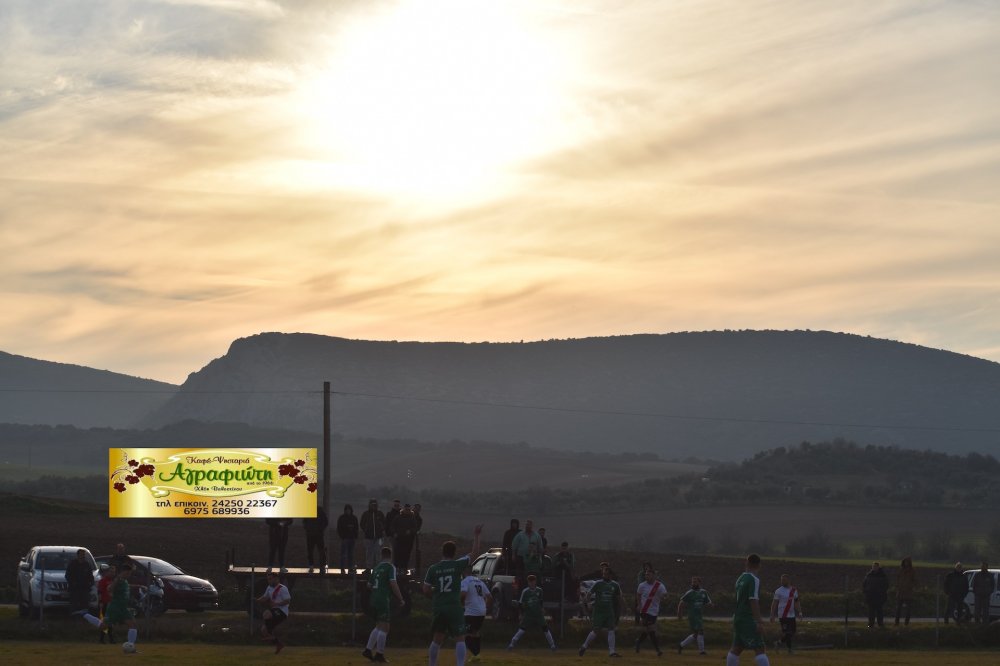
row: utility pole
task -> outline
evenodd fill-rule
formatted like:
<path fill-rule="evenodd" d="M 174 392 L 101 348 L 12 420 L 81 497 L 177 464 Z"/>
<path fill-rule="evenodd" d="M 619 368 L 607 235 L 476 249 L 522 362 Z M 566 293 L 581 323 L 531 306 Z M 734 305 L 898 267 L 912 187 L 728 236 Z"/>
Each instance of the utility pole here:
<path fill-rule="evenodd" d="M 322 504 L 324 512 L 329 516 L 330 486 L 330 466 L 331 444 L 331 386 L 329 381 L 325 381 L 323 385 L 324 404 L 323 411 L 323 493 Z"/>

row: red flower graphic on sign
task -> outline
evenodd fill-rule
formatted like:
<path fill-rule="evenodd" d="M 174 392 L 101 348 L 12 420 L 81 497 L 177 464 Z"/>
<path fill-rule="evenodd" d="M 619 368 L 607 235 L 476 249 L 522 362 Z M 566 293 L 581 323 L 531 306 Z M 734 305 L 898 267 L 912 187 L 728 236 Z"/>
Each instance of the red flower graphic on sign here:
<path fill-rule="evenodd" d="M 110 475 L 112 486 L 117 492 L 121 493 L 125 492 L 130 485 L 134 485 L 139 483 L 142 477 L 152 477 L 155 471 L 155 465 L 148 463 L 141 463 L 136 460 L 129 457 L 127 453 L 123 451 L 121 461 L 118 468 Z"/>
<path fill-rule="evenodd" d="M 292 477 L 293 482 L 301 485 L 308 484 L 307 487 L 308 492 L 316 492 L 317 488 L 317 471 L 315 467 L 307 466 L 312 462 L 308 454 L 305 460 L 301 459 L 295 460 L 294 463 L 288 463 L 280 465 L 278 469 L 280 475 Z"/>
<path fill-rule="evenodd" d="M 116 490 L 120 493 L 125 491 L 126 487 L 124 483 L 118 482 L 113 485 L 115 490 Z"/>

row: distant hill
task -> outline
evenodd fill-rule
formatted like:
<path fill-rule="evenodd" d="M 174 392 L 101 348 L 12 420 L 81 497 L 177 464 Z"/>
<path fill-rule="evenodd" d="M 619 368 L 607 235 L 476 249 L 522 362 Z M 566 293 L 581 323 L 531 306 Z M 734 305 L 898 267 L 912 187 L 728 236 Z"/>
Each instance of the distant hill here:
<path fill-rule="evenodd" d="M 80 366 L 39 360 L 0 352 L 0 423 L 56 425 L 72 425 L 80 427 L 112 427 L 119 428 L 133 426 L 139 419 L 162 406 L 177 389 L 176 385 Z"/>
<path fill-rule="evenodd" d="M 175 396 L 141 423 L 153 427 L 188 419 L 231 422 L 315 432 L 322 428 L 321 382 L 331 380 L 334 392 L 333 429 L 349 437 L 485 440 L 528 443 L 549 448 L 600 451 L 652 451 L 665 458 L 691 457 L 737 460 L 763 449 L 842 437 L 861 443 L 932 449 L 953 453 L 997 450 L 1000 435 L 1000 364 L 951 352 L 849 334 L 802 331 L 729 331 L 612 337 L 518 343 L 438 343 L 361 341 L 307 334 L 266 333 L 235 341 L 226 354 L 190 376 Z"/>

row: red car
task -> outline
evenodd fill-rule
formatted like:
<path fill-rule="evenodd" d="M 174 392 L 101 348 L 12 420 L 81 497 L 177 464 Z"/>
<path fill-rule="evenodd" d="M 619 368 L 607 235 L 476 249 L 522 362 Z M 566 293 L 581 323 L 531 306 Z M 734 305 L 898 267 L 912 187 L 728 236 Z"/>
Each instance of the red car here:
<path fill-rule="evenodd" d="M 129 581 L 134 590 L 143 587 L 147 587 L 156 577 L 162 581 L 164 594 L 164 610 L 181 609 L 193 612 L 218 608 L 219 604 L 219 593 L 210 581 L 189 575 L 177 567 L 161 559 L 139 555 L 128 555 L 135 567 Z M 96 558 L 99 565 L 110 563 L 112 556 L 101 556 Z"/>

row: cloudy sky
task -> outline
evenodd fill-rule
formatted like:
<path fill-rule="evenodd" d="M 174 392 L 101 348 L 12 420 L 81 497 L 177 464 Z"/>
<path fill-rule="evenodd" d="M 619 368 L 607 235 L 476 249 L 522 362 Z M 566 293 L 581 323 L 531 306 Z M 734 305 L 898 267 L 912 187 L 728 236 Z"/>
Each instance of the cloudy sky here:
<path fill-rule="evenodd" d="M 1000 3 L 985 0 L 824 2 L 721 0 L 338 1 L 212 0 L 87 1 L 3 0 L 0 17 L 0 351 L 178 382 L 224 352 L 233 339 L 263 331 L 300 331 L 368 339 L 495 341 L 732 328 L 815 329 L 856 332 L 1000 359 Z"/>

